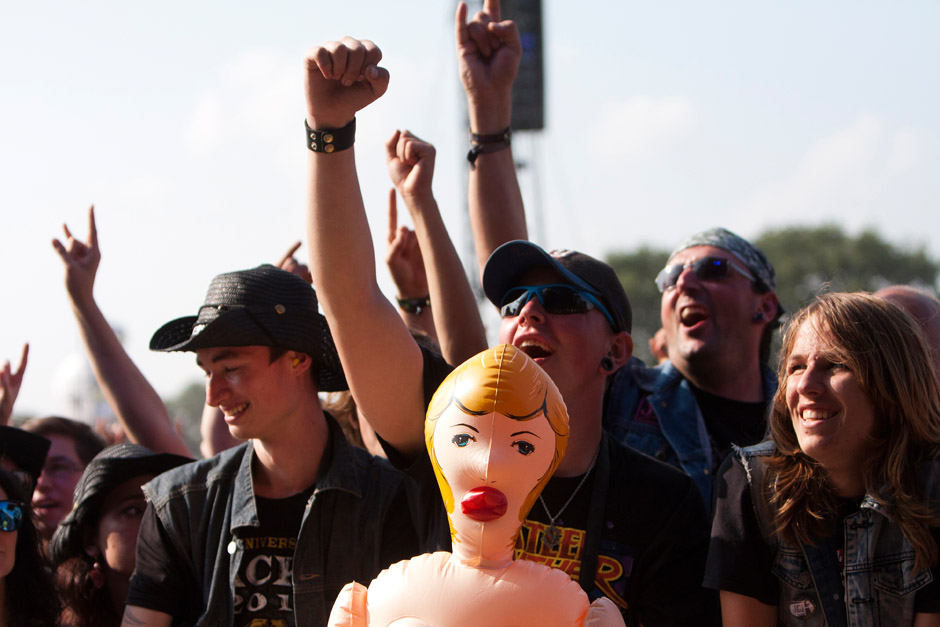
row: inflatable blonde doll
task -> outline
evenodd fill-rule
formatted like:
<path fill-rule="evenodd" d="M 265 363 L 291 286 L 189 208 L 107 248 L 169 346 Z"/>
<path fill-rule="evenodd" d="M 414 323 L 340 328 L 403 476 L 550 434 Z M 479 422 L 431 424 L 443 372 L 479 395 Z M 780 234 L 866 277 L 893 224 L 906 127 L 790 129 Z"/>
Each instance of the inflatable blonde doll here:
<path fill-rule="evenodd" d="M 426 554 L 394 564 L 366 587 L 357 583 L 348 584 L 339 595 L 330 617 L 330 627 L 385 627 L 392 626 L 471 627 L 624 625 L 619 609 L 606 598 L 590 603 L 580 586 L 560 570 L 525 560 L 514 560 L 514 545 L 523 520 L 564 455 L 568 436 L 568 416 L 559 392 L 548 376 L 533 360 L 512 346 L 502 345 L 471 358 L 448 375 L 431 400 L 425 425 L 426 444 L 443 496 L 451 527 L 452 551 Z"/>

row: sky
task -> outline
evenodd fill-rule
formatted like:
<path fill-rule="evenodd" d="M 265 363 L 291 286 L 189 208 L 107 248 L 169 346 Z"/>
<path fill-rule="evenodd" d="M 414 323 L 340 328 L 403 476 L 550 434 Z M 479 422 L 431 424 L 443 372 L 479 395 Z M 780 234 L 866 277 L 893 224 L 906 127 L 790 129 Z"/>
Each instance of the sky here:
<path fill-rule="evenodd" d="M 466 252 L 469 240 L 465 214 L 466 114 L 456 70 L 451 0 L 269 1 L 265 3 L 167 0 L 159 3 L 0 0 L 0 265 L 3 275 L 0 357 L 17 362 L 24 341 L 32 346 L 16 414 L 62 413 L 69 382 L 86 375 L 78 332 L 65 294 L 62 263 L 49 243 L 66 222 L 81 239 L 87 235 L 87 206 L 95 204 L 102 257 L 94 295 L 136 363 L 166 399 L 202 377 L 191 354 L 152 354 L 147 348 L 151 334 L 170 319 L 195 313 L 214 274 L 275 261 L 304 234 L 305 152 L 301 130 L 304 113 L 302 60 L 307 47 L 346 35 L 373 39 L 381 49 L 392 80 L 385 96 L 359 114 L 356 149 L 363 191 L 376 243 L 380 285 L 394 297 L 384 264 L 388 182 L 383 143 L 396 128 L 407 128 L 438 148 L 434 189 L 453 239 Z M 940 79 L 940 3 L 924 0 L 651 2 L 543 0 L 547 129 L 513 136 L 533 239 L 547 248 L 574 248 L 597 256 L 646 244 L 667 248 L 694 231 L 720 225 L 752 238 L 770 226 L 837 224 L 854 234 L 867 226 L 900 246 L 922 247 L 940 259 Z"/>

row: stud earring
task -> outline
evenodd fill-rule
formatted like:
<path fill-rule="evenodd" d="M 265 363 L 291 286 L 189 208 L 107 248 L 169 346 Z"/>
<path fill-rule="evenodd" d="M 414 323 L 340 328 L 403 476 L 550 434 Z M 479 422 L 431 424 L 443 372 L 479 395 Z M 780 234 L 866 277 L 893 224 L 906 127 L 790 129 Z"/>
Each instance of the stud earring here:
<path fill-rule="evenodd" d="M 609 372 L 614 370 L 614 365 L 612 360 L 608 357 L 604 357 L 601 361 L 601 365 L 604 370 Z"/>
<path fill-rule="evenodd" d="M 753 315 L 752 320 L 754 323 L 759 322 L 763 320 L 764 318 L 764 314 L 762 311 L 758 311 Z"/>
<path fill-rule="evenodd" d="M 299 365 L 301 361 L 300 358 L 294 358 L 292 364 L 293 367 L 295 368 Z"/>

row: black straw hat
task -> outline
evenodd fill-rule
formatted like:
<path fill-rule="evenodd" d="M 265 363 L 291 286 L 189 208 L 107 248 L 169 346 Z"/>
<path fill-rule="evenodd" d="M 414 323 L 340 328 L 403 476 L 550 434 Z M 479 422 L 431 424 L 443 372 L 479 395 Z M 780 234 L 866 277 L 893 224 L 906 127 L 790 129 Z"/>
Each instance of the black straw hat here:
<path fill-rule="evenodd" d="M 326 319 L 319 313 L 316 293 L 304 280 L 289 272 L 265 264 L 252 269 L 220 274 L 213 279 L 197 316 L 182 317 L 163 325 L 152 337 L 149 348 L 156 351 L 194 351 L 199 349 L 232 346 L 268 346 L 305 353 L 311 356 L 318 368 L 318 387 L 320 391 L 340 391 L 348 389 L 339 359 Z"/>
<path fill-rule="evenodd" d="M 101 513 L 100 508 L 107 494 L 126 480 L 143 475 L 157 475 L 193 460 L 182 456 L 166 453 L 155 453 L 142 446 L 129 443 L 120 443 L 106 448 L 90 461 L 76 486 L 73 498 L 73 509 L 57 528 L 50 545 L 50 556 L 54 567 L 73 557 L 84 554 L 85 539 L 84 528 L 97 520 Z"/>

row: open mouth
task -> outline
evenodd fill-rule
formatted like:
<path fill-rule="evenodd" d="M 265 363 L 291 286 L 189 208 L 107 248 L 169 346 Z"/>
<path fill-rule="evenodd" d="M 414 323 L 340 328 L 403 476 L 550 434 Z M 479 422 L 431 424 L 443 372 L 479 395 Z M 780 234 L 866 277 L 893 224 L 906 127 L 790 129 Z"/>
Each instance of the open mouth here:
<path fill-rule="evenodd" d="M 507 500 L 505 495 L 497 489 L 489 487 L 480 487 L 470 490 L 461 501 L 461 510 L 467 517 L 480 522 L 484 522 L 501 518 L 507 511 Z"/>
<path fill-rule="evenodd" d="M 551 349 L 546 345 L 533 339 L 527 339 L 519 343 L 518 348 L 532 359 L 538 359 L 550 356 L 552 353 Z"/>
<path fill-rule="evenodd" d="M 708 313 L 706 309 L 702 307 L 694 305 L 681 308 L 679 312 L 679 320 L 682 325 L 686 327 L 691 327 L 708 318 Z"/>

